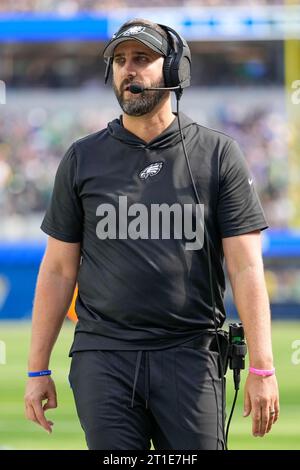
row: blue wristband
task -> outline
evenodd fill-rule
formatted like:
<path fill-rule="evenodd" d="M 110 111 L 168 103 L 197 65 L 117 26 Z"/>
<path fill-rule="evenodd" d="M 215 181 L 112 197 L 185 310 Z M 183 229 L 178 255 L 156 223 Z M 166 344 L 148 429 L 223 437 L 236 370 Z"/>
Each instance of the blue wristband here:
<path fill-rule="evenodd" d="M 42 376 L 51 375 L 51 370 L 40 370 L 42 371 L 28 372 L 28 377 L 38 377 Z"/>

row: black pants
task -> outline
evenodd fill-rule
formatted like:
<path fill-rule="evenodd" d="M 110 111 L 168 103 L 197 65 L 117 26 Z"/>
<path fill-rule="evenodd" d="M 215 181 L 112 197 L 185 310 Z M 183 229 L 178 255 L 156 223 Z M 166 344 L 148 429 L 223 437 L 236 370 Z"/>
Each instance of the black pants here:
<path fill-rule="evenodd" d="M 151 446 L 151 439 L 156 450 L 211 450 L 224 448 L 222 425 L 222 415 L 224 408 L 222 401 L 222 383 L 218 371 L 218 353 L 202 348 L 195 348 L 194 344 L 187 343 L 169 349 L 149 351 L 115 351 L 105 350 L 74 352 L 69 378 L 74 395 L 78 416 L 86 437 L 88 448 L 96 450 L 148 450 Z"/>

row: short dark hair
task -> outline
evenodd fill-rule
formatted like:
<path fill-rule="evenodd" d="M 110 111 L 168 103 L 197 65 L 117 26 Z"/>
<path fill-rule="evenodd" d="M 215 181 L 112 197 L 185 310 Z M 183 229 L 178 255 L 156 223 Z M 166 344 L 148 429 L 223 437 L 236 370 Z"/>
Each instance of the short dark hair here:
<path fill-rule="evenodd" d="M 123 27 L 131 26 L 136 24 L 141 25 L 148 26 L 150 27 L 162 35 L 168 42 L 169 44 L 169 38 L 167 32 L 156 23 L 153 22 L 149 20 L 141 18 L 135 18 L 125 22 L 120 28 L 121 29 L 125 28 Z"/>

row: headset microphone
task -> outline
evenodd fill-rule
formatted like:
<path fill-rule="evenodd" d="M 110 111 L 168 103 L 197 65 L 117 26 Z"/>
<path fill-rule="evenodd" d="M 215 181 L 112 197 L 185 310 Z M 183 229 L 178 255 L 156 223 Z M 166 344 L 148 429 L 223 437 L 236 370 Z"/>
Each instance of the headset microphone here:
<path fill-rule="evenodd" d="M 143 91 L 154 90 L 152 91 L 171 90 L 177 90 L 181 89 L 181 86 L 167 87 L 144 87 L 140 85 L 131 84 L 128 88 L 131 93 L 136 94 L 142 93 Z"/>

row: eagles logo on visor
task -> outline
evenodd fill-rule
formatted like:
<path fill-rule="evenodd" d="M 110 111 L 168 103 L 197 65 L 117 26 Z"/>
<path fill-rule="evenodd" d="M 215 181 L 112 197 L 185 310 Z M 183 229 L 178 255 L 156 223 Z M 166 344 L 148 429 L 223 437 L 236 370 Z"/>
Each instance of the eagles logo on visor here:
<path fill-rule="evenodd" d="M 139 26 L 133 26 L 124 32 L 119 35 L 122 36 L 128 36 L 141 33 L 142 32 L 145 30 L 145 27 Z"/>
<path fill-rule="evenodd" d="M 122 42 L 128 40 L 135 40 L 143 44 L 151 49 L 156 52 L 164 56 L 167 56 L 169 52 L 169 45 L 167 40 L 158 32 L 149 27 L 142 25 L 134 25 L 132 26 L 128 26 L 117 32 L 112 38 L 106 46 L 103 52 L 104 58 L 113 57 L 115 47 Z"/>

